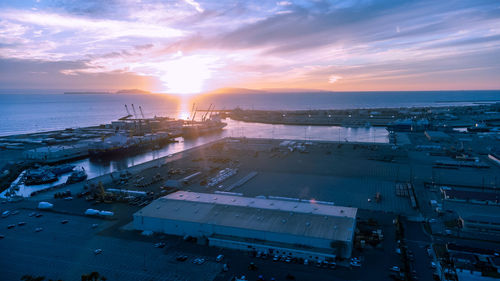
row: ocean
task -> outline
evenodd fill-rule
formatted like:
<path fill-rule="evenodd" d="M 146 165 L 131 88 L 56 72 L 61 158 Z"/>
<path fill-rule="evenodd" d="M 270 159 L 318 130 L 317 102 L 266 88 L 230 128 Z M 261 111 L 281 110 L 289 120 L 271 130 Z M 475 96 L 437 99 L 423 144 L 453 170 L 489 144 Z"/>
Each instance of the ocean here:
<path fill-rule="evenodd" d="M 179 118 L 188 118 L 194 102 L 199 109 L 207 109 L 212 102 L 217 109 L 232 109 L 238 107 L 245 109 L 289 110 L 312 109 L 340 109 L 363 108 L 440 106 L 455 105 L 468 105 L 500 101 L 500 91 L 445 91 L 423 92 L 336 92 L 302 93 L 235 94 L 204 95 L 196 96 L 180 96 L 156 94 L 146 95 L 123 94 L 98 95 L 94 94 L 80 95 L 51 94 L 46 90 L 40 93 L 31 90 L 27 93 L 2 90 L 0 96 L 0 113 L 2 117 L 2 123 L 0 127 L 0 136 L 90 126 L 108 123 L 126 115 L 125 104 L 131 109 L 131 104 L 135 105 L 137 115 L 140 116 L 139 105 L 146 117 L 161 116 L 167 116 Z"/>

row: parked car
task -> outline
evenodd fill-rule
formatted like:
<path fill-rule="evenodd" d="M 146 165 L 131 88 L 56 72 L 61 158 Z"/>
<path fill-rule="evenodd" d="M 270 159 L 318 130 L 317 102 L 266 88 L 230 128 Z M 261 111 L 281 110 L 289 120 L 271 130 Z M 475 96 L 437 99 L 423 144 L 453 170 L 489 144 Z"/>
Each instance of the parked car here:
<path fill-rule="evenodd" d="M 273 260 L 274 261 L 279 261 L 280 257 L 278 255 L 274 255 Z"/>
<path fill-rule="evenodd" d="M 223 264 L 223 271 L 226 272 L 229 270 L 228 267 L 228 265 L 227 264 Z"/>
<path fill-rule="evenodd" d="M 97 255 L 102 253 L 102 249 L 96 249 L 95 251 L 94 249 L 94 254 Z"/>
<path fill-rule="evenodd" d="M 61 224 L 66 224 L 70 221 L 66 220 L 63 220 L 62 219 Z"/>
<path fill-rule="evenodd" d="M 220 262 L 224 259 L 224 255 L 221 254 L 216 257 L 216 262 Z"/>
<path fill-rule="evenodd" d="M 399 266 L 392 266 L 390 269 L 391 271 L 396 272 L 400 272 L 401 271 Z"/>
<path fill-rule="evenodd" d="M 22 226 L 27 225 L 25 224 L 27 223 L 22 221 L 17 224 L 20 226 Z"/>
<path fill-rule="evenodd" d="M 11 224 L 7 226 L 7 229 L 11 229 L 15 227 L 17 225 L 13 224 Z"/>
<path fill-rule="evenodd" d="M 177 262 L 178 261 L 182 261 L 182 262 L 187 260 L 188 258 L 188 257 L 184 255 L 180 255 L 176 257 Z"/>
<path fill-rule="evenodd" d="M 35 216 L 37 218 L 39 218 L 43 216 L 41 213 L 36 213 Z"/>
<path fill-rule="evenodd" d="M 351 261 L 350 264 L 351 267 L 361 267 L 361 263 L 358 261 Z"/>
<path fill-rule="evenodd" d="M 154 246 L 156 248 L 164 248 L 165 247 L 165 243 L 161 242 L 157 243 L 155 243 Z"/>
<path fill-rule="evenodd" d="M 43 228 L 41 227 L 37 227 L 39 228 L 35 228 L 35 232 L 39 232 L 43 231 Z"/>
<path fill-rule="evenodd" d="M 205 261 L 205 259 L 203 258 L 197 258 L 193 260 L 193 263 L 196 264 L 200 265 L 204 263 Z"/>

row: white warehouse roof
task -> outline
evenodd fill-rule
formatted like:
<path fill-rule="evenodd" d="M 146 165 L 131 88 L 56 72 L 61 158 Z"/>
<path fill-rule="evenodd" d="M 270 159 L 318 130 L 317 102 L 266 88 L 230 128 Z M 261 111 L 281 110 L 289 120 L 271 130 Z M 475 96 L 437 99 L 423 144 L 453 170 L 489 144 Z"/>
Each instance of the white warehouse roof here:
<path fill-rule="evenodd" d="M 325 202 L 310 201 L 257 198 L 244 197 L 231 195 L 200 193 L 179 191 L 158 199 L 136 213 L 134 216 L 139 216 L 161 218 L 171 220 L 177 220 L 232 227 L 257 231 L 263 231 L 343 241 L 351 241 L 354 231 L 357 208 L 335 206 L 331 203 Z"/>

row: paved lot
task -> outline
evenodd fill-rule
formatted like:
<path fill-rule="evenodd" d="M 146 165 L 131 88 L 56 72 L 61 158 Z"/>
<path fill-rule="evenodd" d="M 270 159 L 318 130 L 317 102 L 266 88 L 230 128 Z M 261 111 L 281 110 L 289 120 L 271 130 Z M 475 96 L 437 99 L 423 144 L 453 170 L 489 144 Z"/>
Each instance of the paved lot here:
<path fill-rule="evenodd" d="M 211 260 L 202 265 L 194 265 L 188 261 L 181 263 L 175 260 L 178 251 L 169 251 L 152 247 L 154 243 L 134 240 L 127 240 L 96 234 L 112 223 L 85 217 L 64 215 L 52 213 L 44 213 L 41 218 L 29 217 L 30 210 L 21 210 L 20 214 L 1 219 L 1 233 L 6 236 L 0 242 L 0 250 L 3 254 L 0 264 L 0 275 L 3 280 L 19 280 L 23 274 L 42 275 L 48 278 L 68 280 L 78 280 L 82 274 L 97 271 L 111 280 L 213 280 L 215 276 L 221 269 L 221 265 Z M 7 230 L 6 226 L 21 221 L 25 221 L 26 225 Z M 103 249 L 102 253 L 98 255 L 93 254 L 95 249 Z M 43 231 L 39 232 L 33 231 L 37 227 L 44 227 Z M 67 218 L 70 222 L 64 225 L 59 222 Z M 95 223 L 99 223 L 99 227 L 95 228 L 90 227 Z"/>
<path fill-rule="evenodd" d="M 394 182 L 377 179 L 371 179 L 363 177 L 339 177 L 322 175 L 278 173 L 272 173 L 260 172 L 257 176 L 248 183 L 241 187 L 233 190 L 233 191 L 242 193 L 246 196 L 254 197 L 260 195 L 282 196 L 305 199 L 312 199 L 334 202 L 338 206 L 349 206 L 366 209 L 411 214 L 415 212 L 411 208 L 409 199 L 395 196 L 395 191 Z M 375 203 L 374 196 L 379 191 L 383 199 L 380 203 Z M 368 202 L 369 197 L 372 201 Z"/>
<path fill-rule="evenodd" d="M 313 265 L 289 264 L 282 262 L 274 262 L 270 259 L 264 260 L 251 257 L 244 252 L 200 246 L 194 243 L 188 243 L 177 237 L 168 236 L 144 237 L 133 231 L 122 231 L 117 226 L 122 222 L 114 220 L 108 221 L 76 215 L 71 215 L 49 212 L 40 212 L 44 215 L 39 218 L 29 217 L 30 209 L 19 209 L 19 214 L 0 219 L 0 234 L 5 236 L 0 242 L 0 252 L 5 253 L 0 262 L 0 275 L 3 280 L 20 280 L 21 275 L 28 274 L 66 280 L 78 280 L 82 274 L 97 271 L 111 280 L 226 280 L 235 275 L 244 274 L 254 281 L 260 275 L 278 280 L 285 280 L 288 273 L 300 280 L 309 280 L 313 277 L 318 280 L 370 280 L 374 273 L 381 278 L 377 280 L 390 280 L 388 268 L 399 263 L 399 258 L 395 253 L 394 229 L 391 223 L 392 215 L 364 211 L 363 218 L 374 217 L 380 220 L 386 238 L 381 248 L 368 249 L 354 254 L 362 259 L 362 267 L 352 269 L 339 267 L 335 269 L 318 268 Z M 222 264 L 214 262 L 218 253 L 223 253 L 226 257 L 224 262 L 229 265 L 230 271 L 226 273 L 221 272 Z M 195 265 L 190 262 L 197 257 L 204 257 L 207 261 L 202 265 Z M 174 259 L 179 255 L 188 255 L 188 262 L 179 262 Z M 163 241 L 167 245 L 162 249 L 154 248 L 152 243 Z M 23 220 L 27 225 L 7 229 L 7 225 L 16 224 Z M 258 271 L 248 271 L 249 262 L 254 262 L 258 267 Z M 95 249 L 103 249 L 102 253 L 98 255 L 93 254 Z M 2 205 L 11 209 L 18 204 Z M 40 233 L 33 230 L 38 227 L 44 227 Z M 65 219 L 70 221 L 66 224 L 59 223 Z M 98 224 L 98 228 L 91 228 L 94 223 Z"/>

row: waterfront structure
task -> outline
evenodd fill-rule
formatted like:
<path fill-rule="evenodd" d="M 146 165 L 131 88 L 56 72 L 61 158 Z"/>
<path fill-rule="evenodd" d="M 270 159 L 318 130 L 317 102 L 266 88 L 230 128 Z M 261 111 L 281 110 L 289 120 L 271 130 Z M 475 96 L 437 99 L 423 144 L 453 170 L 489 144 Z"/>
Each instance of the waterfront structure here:
<path fill-rule="evenodd" d="M 330 202 L 324 202 L 275 197 L 268 198 L 262 197 L 254 198 L 231 195 L 202 193 L 179 191 L 158 199 L 134 214 L 133 224 L 135 229 L 195 238 L 212 246 L 259 252 L 275 255 L 281 255 L 316 260 L 326 260 L 333 259 L 337 256 L 347 258 L 351 256 L 356 220 L 357 208 L 335 206 Z"/>

